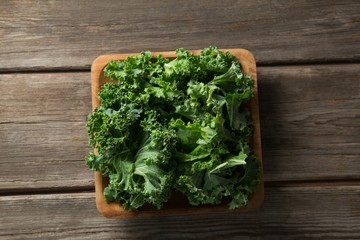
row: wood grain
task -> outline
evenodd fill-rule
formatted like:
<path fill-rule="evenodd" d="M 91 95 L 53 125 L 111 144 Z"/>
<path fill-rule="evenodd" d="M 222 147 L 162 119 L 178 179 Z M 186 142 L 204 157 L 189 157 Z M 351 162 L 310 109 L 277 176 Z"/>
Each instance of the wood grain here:
<path fill-rule="evenodd" d="M 40 74 L 0 74 L 0 124 L 12 123 L 16 124 L 27 123 L 72 122 L 85 122 L 87 115 L 91 110 L 91 86 L 90 73 L 44 73 Z"/>
<path fill-rule="evenodd" d="M 258 75 L 264 170 L 265 181 L 359 180 L 360 162 L 360 122 L 360 64 L 339 64 L 335 65 L 272 67 L 258 67 Z M 89 187 L 93 186 L 93 176 L 84 164 L 84 157 L 90 149 L 87 143 L 85 124 L 86 115 L 91 111 L 91 96 L 90 73 L 54 73 L 50 74 L 0 74 L 0 168 L 2 172 L 0 176 L 0 192 L 27 191 L 31 189 L 44 188 Z"/>
<path fill-rule="evenodd" d="M 53 69 L 90 69 L 91 62 L 100 54 L 138 52 L 143 50 L 168 51 L 181 47 L 189 49 L 199 49 L 212 45 L 224 48 L 245 48 L 253 52 L 260 64 L 288 63 L 301 62 L 360 61 L 360 2 L 356 0 L 330 1 L 290 1 L 285 0 L 267 1 L 238 1 L 232 0 L 218 1 L 214 0 L 206 1 L 169 1 L 165 2 L 158 0 L 149 2 L 144 0 L 127 1 L 119 3 L 114 0 L 99 1 L 93 0 L 49 1 L 12 0 L 0 2 L 0 71 L 17 71 Z"/>
<path fill-rule="evenodd" d="M 82 193 L 39 195 L 6 196 L 0 197 L 0 239 L 7 239 L 241 239 L 356 239 L 360 239 L 360 186 L 329 186 L 327 187 L 272 187 L 266 188 L 266 197 L 263 207 L 256 212 L 216 214 L 202 214 L 191 216 L 178 216 L 124 219 L 107 219 L 98 214 L 96 210 L 94 193 Z"/>

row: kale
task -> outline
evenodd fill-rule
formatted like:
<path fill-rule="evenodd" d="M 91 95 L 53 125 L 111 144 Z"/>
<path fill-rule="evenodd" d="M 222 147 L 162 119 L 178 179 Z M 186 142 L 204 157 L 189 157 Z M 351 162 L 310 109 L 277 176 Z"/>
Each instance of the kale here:
<path fill-rule="evenodd" d="M 252 97 L 253 79 L 248 75 L 244 74 L 238 61 L 228 52 L 224 53 L 215 47 L 210 47 L 203 50 L 200 55 L 192 55 L 189 51 L 182 49 L 176 50 L 177 58 L 171 61 L 161 56 L 152 57 L 150 52 L 143 52 L 138 56 L 129 56 L 123 61 L 110 61 L 104 70 L 104 75 L 115 81 L 115 83 L 106 83 L 101 89 L 98 96 L 102 104 L 89 115 L 87 125 L 90 145 L 97 149 L 97 154 L 91 152 L 86 158 L 86 163 L 91 170 L 101 171 L 103 175 L 109 178 L 109 184 L 104 191 L 105 200 L 120 202 L 126 210 L 135 210 L 147 203 L 160 208 L 170 198 L 173 191 L 178 191 L 185 195 L 191 205 L 210 204 L 220 204 L 226 196 L 229 200 L 229 209 L 235 209 L 247 204 L 249 195 L 255 191 L 260 182 L 260 168 L 248 143 L 252 133 L 252 120 L 246 104 Z"/>

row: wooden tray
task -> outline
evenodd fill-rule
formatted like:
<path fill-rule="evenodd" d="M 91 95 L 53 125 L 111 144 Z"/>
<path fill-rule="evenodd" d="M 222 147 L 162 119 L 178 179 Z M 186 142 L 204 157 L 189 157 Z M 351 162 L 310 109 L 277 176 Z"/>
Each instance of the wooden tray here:
<path fill-rule="evenodd" d="M 147 206 L 142 208 L 135 212 L 131 211 L 125 211 L 120 204 L 115 202 L 107 203 L 104 197 L 103 192 L 104 188 L 108 185 L 108 179 L 102 176 L 101 172 L 95 172 L 95 182 L 96 204 L 99 212 L 106 217 L 113 218 L 126 218 L 138 216 L 147 216 L 195 214 L 199 213 L 212 212 L 239 211 L 248 211 L 257 209 L 262 205 L 264 194 L 263 175 L 262 158 L 259 117 L 258 100 L 258 94 L 256 70 L 256 64 L 253 55 L 248 51 L 244 49 L 222 49 L 222 51 L 228 51 L 237 58 L 241 65 L 243 72 L 251 75 L 254 80 L 254 89 L 253 87 L 254 96 L 251 101 L 250 105 L 254 131 L 252 140 L 254 152 L 261 167 L 261 182 L 257 191 L 250 196 L 248 204 L 244 207 L 234 210 L 229 210 L 226 204 L 214 206 L 215 205 L 192 206 L 187 203 L 185 196 L 173 194 L 171 199 L 165 204 L 161 210 L 158 210 L 154 207 Z M 122 54 L 102 55 L 95 59 L 91 68 L 92 92 L 92 105 L 93 109 L 100 106 L 100 102 L 97 96 L 102 85 L 111 80 L 103 75 L 103 70 L 110 60 L 125 60 L 126 57 L 132 55 L 139 55 L 139 53 L 133 54 Z M 174 59 L 176 56 L 175 52 L 153 52 L 152 55 L 156 56 L 160 54 L 165 58 Z M 195 55 L 200 54 L 200 50 L 189 51 Z"/>

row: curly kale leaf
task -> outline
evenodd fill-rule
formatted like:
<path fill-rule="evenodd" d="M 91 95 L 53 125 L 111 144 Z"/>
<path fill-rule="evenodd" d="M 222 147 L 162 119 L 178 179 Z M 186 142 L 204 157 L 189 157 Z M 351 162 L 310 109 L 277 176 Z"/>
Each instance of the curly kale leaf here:
<path fill-rule="evenodd" d="M 156 160 L 163 157 L 162 149 L 154 148 L 150 137 L 145 137 L 146 140 L 141 143 L 137 152 L 133 155 L 130 150 L 124 152 L 116 157 L 113 162 L 115 172 L 109 175 L 109 184 L 105 190 L 105 197 L 107 201 L 112 201 L 114 200 L 122 202 L 124 209 L 129 210 L 129 209 L 134 210 L 142 206 L 146 203 L 152 204 L 159 208 L 170 198 L 171 192 L 171 186 L 173 179 L 173 173 L 167 169 L 166 164 L 156 164 Z"/>
<path fill-rule="evenodd" d="M 154 205 L 159 208 L 169 199 L 171 192 L 171 188 L 174 176 L 170 160 L 170 153 L 175 143 L 175 135 L 173 131 L 167 129 L 160 124 L 156 127 L 152 127 L 150 132 L 145 123 L 143 123 L 144 128 L 140 129 L 136 129 L 132 128 L 129 134 L 121 144 L 115 145 L 111 145 L 106 148 L 100 148 L 98 155 L 91 153 L 87 160 L 87 164 L 91 169 L 103 172 L 109 179 L 109 184 L 105 190 L 104 194 L 107 201 L 117 201 L 122 202 L 125 209 L 130 209 L 134 210 L 147 203 Z M 146 118 L 143 122 L 148 120 Z"/>

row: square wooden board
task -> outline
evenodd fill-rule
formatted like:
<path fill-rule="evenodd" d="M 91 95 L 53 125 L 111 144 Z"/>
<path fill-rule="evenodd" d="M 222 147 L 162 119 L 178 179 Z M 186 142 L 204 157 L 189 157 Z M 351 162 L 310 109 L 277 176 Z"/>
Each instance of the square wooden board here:
<path fill-rule="evenodd" d="M 244 49 L 220 49 L 223 51 L 227 51 L 234 55 L 241 64 L 243 72 L 251 75 L 254 80 L 254 86 L 253 90 L 254 96 L 250 103 L 250 107 L 253 124 L 253 135 L 252 144 L 257 160 L 261 167 L 261 182 L 257 191 L 250 196 L 248 205 L 235 210 L 229 210 L 227 204 L 215 205 L 192 206 L 187 203 L 187 199 L 183 196 L 178 194 L 173 194 L 171 199 L 165 204 L 162 209 L 158 210 L 154 207 L 150 206 L 143 207 L 137 211 L 127 211 L 122 208 L 121 204 L 115 202 L 107 203 L 103 194 L 104 189 L 108 184 L 108 179 L 102 176 L 101 172 L 95 172 L 95 182 L 96 204 L 99 212 L 106 217 L 113 218 L 126 218 L 138 216 L 182 215 L 187 214 L 194 214 L 210 212 L 241 211 L 250 211 L 258 208 L 262 205 L 264 194 L 262 158 L 259 113 L 257 80 L 255 59 L 251 53 Z M 103 75 L 103 70 L 110 60 L 124 60 L 128 56 L 138 55 L 141 53 L 133 53 L 131 54 L 120 54 L 102 55 L 95 59 L 91 68 L 92 92 L 92 105 L 93 109 L 100 106 L 100 102 L 98 98 L 98 94 L 103 84 L 111 80 Z M 176 58 L 175 51 L 169 52 L 152 52 L 152 56 L 156 56 L 160 54 L 166 58 L 172 59 Z M 201 50 L 194 50 L 190 53 L 196 55 L 200 54 Z"/>

